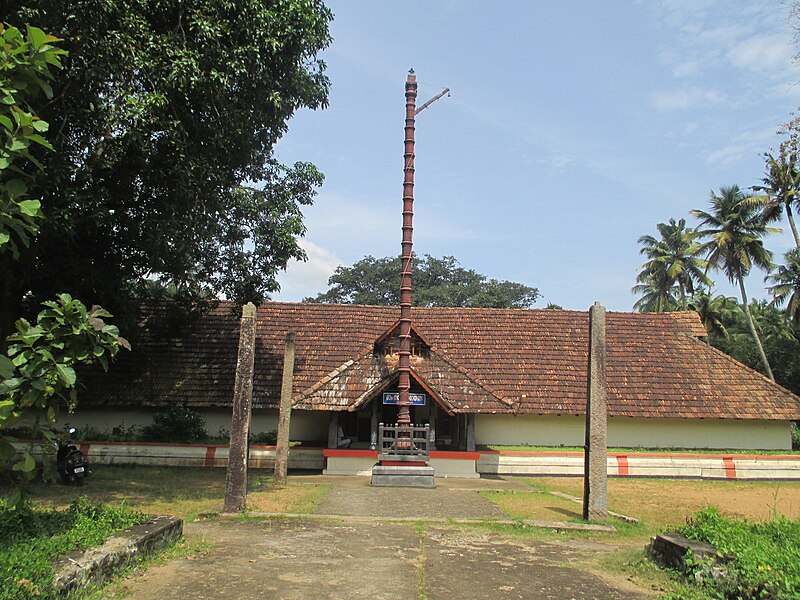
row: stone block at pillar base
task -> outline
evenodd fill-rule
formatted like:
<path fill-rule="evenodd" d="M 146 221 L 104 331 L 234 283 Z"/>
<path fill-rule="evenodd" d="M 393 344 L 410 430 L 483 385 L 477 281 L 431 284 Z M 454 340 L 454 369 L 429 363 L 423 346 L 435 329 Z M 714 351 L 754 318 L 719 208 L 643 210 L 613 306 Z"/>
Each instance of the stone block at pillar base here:
<path fill-rule="evenodd" d="M 427 466 L 399 466 L 375 465 L 372 470 L 371 485 L 379 487 L 404 487 L 427 488 L 435 488 L 434 471 L 433 467 Z"/>

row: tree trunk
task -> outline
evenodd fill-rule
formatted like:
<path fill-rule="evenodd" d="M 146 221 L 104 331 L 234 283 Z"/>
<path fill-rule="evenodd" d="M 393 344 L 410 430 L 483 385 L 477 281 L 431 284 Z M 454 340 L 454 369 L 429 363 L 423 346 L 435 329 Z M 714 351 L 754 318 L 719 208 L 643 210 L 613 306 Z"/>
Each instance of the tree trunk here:
<path fill-rule="evenodd" d="M 679 281 L 679 286 L 681 298 L 681 309 L 685 311 L 687 308 L 686 296 L 685 287 L 682 281 Z"/>
<path fill-rule="evenodd" d="M 767 375 L 773 382 L 775 379 L 756 329 L 750 311 L 743 278 L 740 274 L 738 280 L 745 313 L 749 328 L 754 339 Z"/>
<path fill-rule="evenodd" d="M 786 203 L 786 210 L 787 218 L 789 222 L 794 238 L 796 245 L 796 247 L 800 249 L 800 235 L 798 235 L 798 231 L 796 225 L 794 221 L 793 214 L 790 203 Z"/>

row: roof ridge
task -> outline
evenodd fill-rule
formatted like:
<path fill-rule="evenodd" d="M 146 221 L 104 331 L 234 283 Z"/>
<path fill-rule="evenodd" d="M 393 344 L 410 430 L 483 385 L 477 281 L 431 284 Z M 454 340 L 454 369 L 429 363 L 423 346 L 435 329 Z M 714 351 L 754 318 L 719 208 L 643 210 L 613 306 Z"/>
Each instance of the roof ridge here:
<path fill-rule="evenodd" d="M 335 378 L 340 376 L 369 355 L 372 351 L 372 343 L 365 350 L 353 358 L 349 359 L 328 373 L 312 385 L 293 396 L 293 404 L 308 398 L 315 392 L 327 384 Z"/>

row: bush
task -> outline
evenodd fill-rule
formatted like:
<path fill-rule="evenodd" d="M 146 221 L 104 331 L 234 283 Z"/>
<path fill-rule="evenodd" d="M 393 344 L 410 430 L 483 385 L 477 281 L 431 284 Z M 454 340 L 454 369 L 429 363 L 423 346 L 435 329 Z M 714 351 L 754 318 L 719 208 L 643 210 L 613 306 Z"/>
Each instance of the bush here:
<path fill-rule="evenodd" d="M 59 555 L 99 545 L 110 535 L 116 531 L 146 521 L 149 517 L 134 511 L 91 502 L 84 497 L 79 497 L 64 511 L 36 509 L 26 504 L 16 510 L 0 503 L 0 600 L 11 600 L 37 598 L 44 600 L 57 597 L 52 587 L 53 571 L 53 562 Z"/>
<path fill-rule="evenodd" d="M 204 418 L 198 411 L 182 406 L 171 406 L 165 412 L 155 414 L 153 418 L 154 424 L 143 427 L 141 431 L 141 437 L 144 441 L 161 442 L 190 442 L 203 441 L 208 438 Z"/>
<path fill-rule="evenodd" d="M 683 527 L 681 532 L 689 538 L 710 543 L 723 555 L 733 557 L 725 565 L 725 573 L 719 576 L 703 578 L 703 585 L 716 596 L 724 598 L 751 598 L 792 599 L 800 597 L 800 520 L 791 520 L 779 515 L 764 523 L 754 523 L 723 518 L 713 507 L 700 512 Z M 703 565 L 696 564 L 692 566 L 694 573 L 702 571 Z"/>
<path fill-rule="evenodd" d="M 800 450 L 800 425 L 796 422 L 792 422 L 791 427 L 792 450 Z"/>
<path fill-rule="evenodd" d="M 250 439 L 250 443 L 254 445 L 260 445 L 273 446 L 277 444 L 277 430 L 272 430 L 267 432 L 260 432 L 256 434 L 251 434 Z"/>

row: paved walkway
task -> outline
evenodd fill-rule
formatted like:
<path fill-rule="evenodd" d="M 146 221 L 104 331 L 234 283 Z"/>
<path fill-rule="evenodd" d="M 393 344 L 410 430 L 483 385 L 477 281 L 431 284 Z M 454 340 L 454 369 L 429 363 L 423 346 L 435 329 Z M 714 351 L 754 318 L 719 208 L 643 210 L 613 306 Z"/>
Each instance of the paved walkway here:
<path fill-rule="evenodd" d="M 596 554 L 616 550 L 612 546 L 583 541 L 545 542 L 522 538 L 511 538 L 479 529 L 430 524 L 424 526 L 380 518 L 390 516 L 416 517 L 503 518 L 504 514 L 477 493 L 478 489 L 516 488 L 520 481 L 460 480 L 442 481 L 436 490 L 369 488 L 367 478 L 326 478 L 332 485 L 328 496 L 320 505 L 317 513 L 343 515 L 343 519 L 282 519 L 259 521 L 212 520 L 186 525 L 186 537 L 207 540 L 214 545 L 205 557 L 170 561 L 125 584 L 130 600 L 228 599 L 368 599 L 372 600 L 519 599 L 616 599 L 644 597 L 629 589 L 619 589 L 574 566 Z M 346 515 L 375 517 L 365 521 L 347 519 Z"/>

